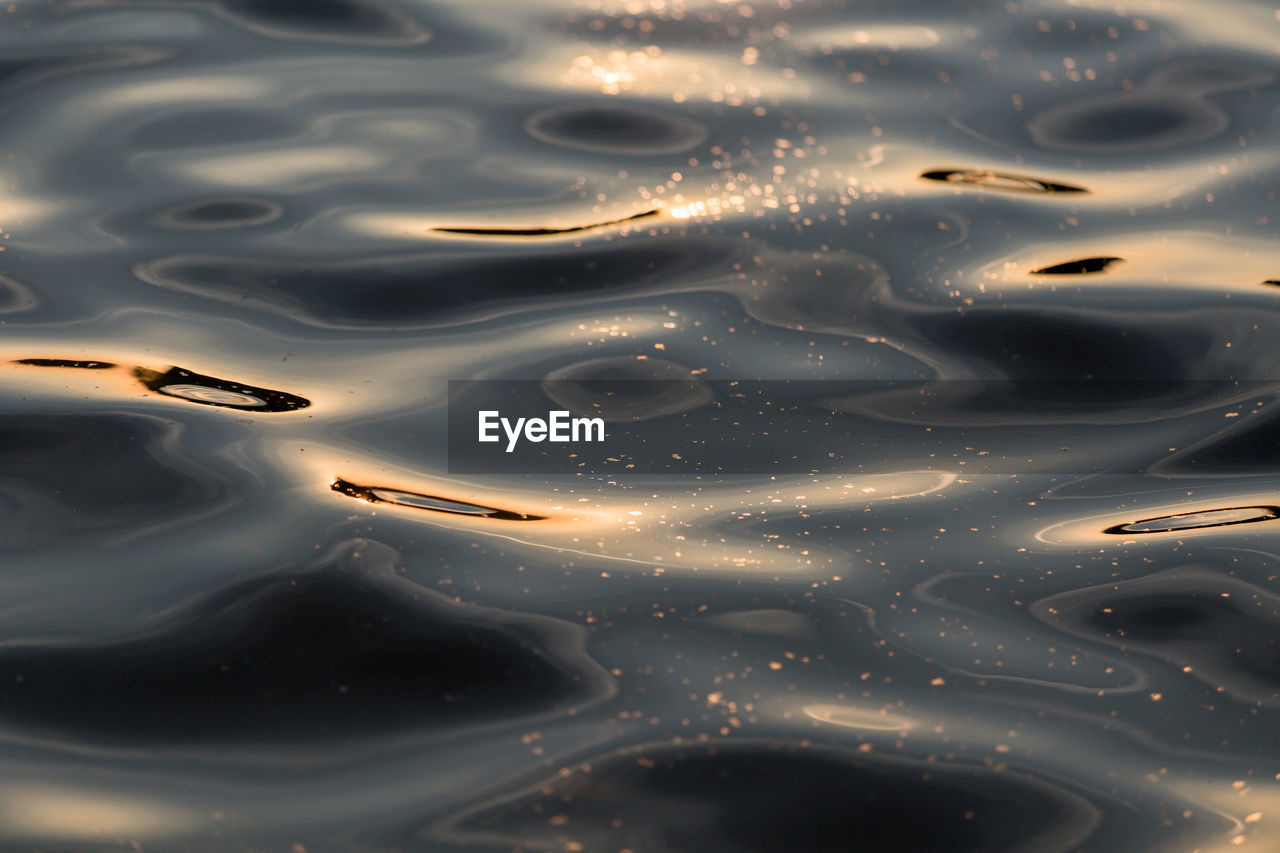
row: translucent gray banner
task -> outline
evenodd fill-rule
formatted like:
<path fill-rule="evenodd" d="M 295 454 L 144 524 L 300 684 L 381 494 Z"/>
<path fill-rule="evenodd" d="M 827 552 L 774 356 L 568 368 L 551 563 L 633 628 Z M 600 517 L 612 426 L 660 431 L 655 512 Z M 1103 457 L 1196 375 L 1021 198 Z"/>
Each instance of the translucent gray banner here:
<path fill-rule="evenodd" d="M 1029 381 L 613 380 L 543 380 L 450 381 L 449 386 L 449 471 L 458 474 L 774 474 L 939 470 L 977 474 L 1040 473 L 1071 475 L 1097 473 L 1230 474 L 1269 473 L 1277 470 L 1280 410 L 1274 408 L 1280 383 L 1254 380 L 1138 381 Z"/>

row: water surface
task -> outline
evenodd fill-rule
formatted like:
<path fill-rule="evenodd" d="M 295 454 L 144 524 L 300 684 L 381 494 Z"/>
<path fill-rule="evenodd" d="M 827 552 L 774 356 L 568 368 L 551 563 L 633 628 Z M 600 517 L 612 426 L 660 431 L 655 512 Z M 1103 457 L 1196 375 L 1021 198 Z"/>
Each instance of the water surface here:
<path fill-rule="evenodd" d="M 1279 427 L 1280 254 L 1276 247 L 1280 18 L 1269 4 L 1171 2 L 736 0 L 20 0 L 0 12 L 0 683 L 0 848 L 18 850 L 742 851 L 1268 851 L 1280 848 L 1280 590 Z M 449 381 L 555 381 L 575 401 L 604 377 L 687 381 L 687 394 L 614 402 L 613 419 L 660 432 L 711 403 L 701 389 L 736 380 L 1001 382 L 1016 394 L 963 407 L 973 438 L 1028 463 L 970 475 L 921 444 L 778 473 L 752 468 L 751 442 L 718 444 L 746 474 L 452 473 L 446 442 Z M 808 453 L 822 430 L 765 413 L 747 436 Z M 1047 423 L 1074 440 L 1069 467 L 1041 429 Z M 1181 397 L 1169 389 L 1200 380 L 1235 393 Z"/>

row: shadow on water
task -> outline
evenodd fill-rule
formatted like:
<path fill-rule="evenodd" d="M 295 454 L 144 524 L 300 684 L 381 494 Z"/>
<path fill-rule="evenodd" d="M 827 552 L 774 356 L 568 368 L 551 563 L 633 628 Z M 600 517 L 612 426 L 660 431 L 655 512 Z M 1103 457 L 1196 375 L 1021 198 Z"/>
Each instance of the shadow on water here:
<path fill-rule="evenodd" d="M 943 766 L 887 760 L 843 750 L 780 742 L 682 748 L 653 744 L 586 759 L 590 770 L 550 777 L 514 798 L 489 804 L 449 826 L 423 830 L 424 838 L 512 845 L 535 845 L 534 849 L 619 849 L 775 853 L 800 849 L 824 853 L 854 850 L 882 853 L 893 851 L 1067 851 L 1087 840 L 1101 821 L 1099 810 L 1080 796 L 1011 772 L 995 773 L 979 766 Z"/>
<path fill-rule="evenodd" d="M 156 418 L 115 415 L 23 412 L 0 414 L 0 538 L 10 550 L 82 540 L 100 533 L 119 533 L 189 516 L 194 517 L 226 501 L 230 484 L 227 478 L 192 461 L 179 441 L 177 425 Z"/>
<path fill-rule="evenodd" d="M 0 728 L 108 745 L 126 746 L 141 739 L 171 747 L 206 744 L 229 750 L 308 744 L 318 738 L 380 737 L 411 730 L 439 733 L 504 717 L 526 717 L 598 698 L 607 691 L 605 677 L 581 657 L 572 631 L 550 620 L 470 606 L 395 578 L 390 550 L 375 541 L 356 541 L 343 546 L 318 564 L 293 571 L 275 571 L 228 585 L 109 639 L 81 642 L 9 639 L 0 650 Z"/>

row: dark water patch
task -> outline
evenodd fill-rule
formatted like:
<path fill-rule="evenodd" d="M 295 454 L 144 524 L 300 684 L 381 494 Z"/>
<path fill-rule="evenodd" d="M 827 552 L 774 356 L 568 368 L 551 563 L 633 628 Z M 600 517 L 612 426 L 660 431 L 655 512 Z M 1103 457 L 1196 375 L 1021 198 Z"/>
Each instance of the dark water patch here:
<path fill-rule="evenodd" d="M 1274 474 L 1280 466 L 1280 416 L 1266 411 L 1259 403 L 1255 402 L 1256 409 L 1246 412 L 1230 426 L 1207 440 L 1194 445 L 1172 455 L 1162 465 L 1158 473 L 1192 473 L 1246 475 Z M 1274 390 L 1264 396 L 1274 399 Z"/>
<path fill-rule="evenodd" d="M 502 520 L 531 521 L 543 520 L 545 517 L 484 506 L 453 499 L 382 487 L 358 485 L 336 477 L 330 487 L 335 491 L 371 503 L 386 503 L 405 507 L 449 514 L 472 516 Z"/>
<path fill-rule="evenodd" d="M 759 256 L 761 267 L 759 278 L 753 277 L 746 286 L 735 287 L 735 293 L 750 316 L 764 323 L 794 330 L 850 335 L 867 329 L 869 325 L 864 317 L 889 288 L 889 276 L 884 266 L 873 257 L 850 252 L 836 256 L 823 257 L 818 264 L 813 259 L 779 253 Z"/>
<path fill-rule="evenodd" d="M 1147 28 L 1140 29 L 1135 25 L 1133 17 L 1115 12 L 1078 7 L 1062 9 L 1046 7 L 1033 14 L 1021 14 L 1014 19 L 1010 35 L 1011 41 L 1033 55 L 1047 54 L 1061 56 L 1064 51 L 1071 51 L 1070 56 L 1083 58 L 1119 49 L 1134 50 L 1145 40 L 1155 40 L 1158 36 Z"/>
<path fill-rule="evenodd" d="M 423 43 L 432 35 L 406 13 L 393 5 L 375 0 L 221 0 L 220 5 L 227 17 L 249 30 L 270 37 L 322 42 L 368 43 L 378 45 L 402 45 Z"/>
<path fill-rule="evenodd" d="M 732 632 L 735 638 L 745 635 L 758 635 L 782 637 L 794 642 L 813 642 L 816 638 L 815 627 L 810 616 L 796 611 L 777 608 L 734 610 L 700 617 L 700 623 Z"/>
<path fill-rule="evenodd" d="M 162 373 L 144 368 L 135 368 L 135 376 L 148 390 L 200 404 L 265 412 L 295 411 L 311 406 L 310 400 L 287 392 L 264 388 L 192 372 L 175 366 Z"/>
<path fill-rule="evenodd" d="M 1025 176 L 974 169 L 929 170 L 921 174 L 922 179 L 963 186 L 992 190 L 1023 193 L 1032 193 L 1087 194 L 1089 190 L 1078 186 Z"/>
<path fill-rule="evenodd" d="M 1095 807 L 1076 795 L 1011 772 L 998 773 L 974 766 L 894 762 L 837 749 L 802 749 L 791 743 L 728 743 L 682 749 L 658 744 L 590 758 L 590 771 L 552 776 L 526 793 L 487 806 L 445 828 L 424 830 L 425 841 L 443 836 L 465 843 L 489 842 L 484 849 L 672 851 L 687 853 L 848 853 L 939 853 L 1070 850 L 1090 836 L 1102 817 Z"/>
<path fill-rule="evenodd" d="M 600 104 L 596 105 L 570 105 L 551 108 L 531 116 L 524 125 L 528 133 L 538 140 L 562 147 L 599 153 L 643 156 L 673 154 L 692 150 L 708 137 L 708 127 L 692 119 L 630 104 Z"/>
<path fill-rule="evenodd" d="M 481 236 L 530 237 L 553 236 L 588 231 L 626 223 L 659 215 L 660 211 L 655 209 L 619 219 L 583 225 L 560 228 L 532 227 L 526 228 L 441 227 L 431 228 L 435 232 Z"/>
<path fill-rule="evenodd" d="M 137 45 L 119 46 L 84 47 L 77 50 L 60 50 L 40 49 L 30 52 L 19 49 L 14 44 L 6 53 L 6 58 L 0 61 L 0 92 L 10 93 L 60 77 L 88 72 L 145 66 L 172 57 L 175 51 L 171 49 Z"/>
<path fill-rule="evenodd" d="M 16 360 L 12 363 L 21 365 L 60 368 L 83 369 L 107 369 L 114 368 L 118 365 L 113 363 L 100 361 L 47 358 L 26 358 Z"/>
<path fill-rule="evenodd" d="M 1086 696 L 1125 693 L 1141 688 L 1148 680 L 1144 669 L 1124 662 L 1118 654 L 1102 654 L 1084 644 L 1066 643 L 1061 636 L 1042 630 L 1021 630 L 1017 643 L 1009 643 L 1010 622 L 1021 622 L 1025 605 L 1018 587 L 1023 578 L 1012 581 L 997 573 L 955 571 L 937 575 L 917 585 L 910 594 L 918 603 L 902 608 L 889 608 L 875 614 L 873 630 L 890 645 L 915 654 L 932 667 L 942 667 L 953 676 L 972 679 L 980 684 L 986 679 L 1022 683 Z"/>
<path fill-rule="evenodd" d="M 29 310 L 37 306 L 38 301 L 34 293 L 28 288 L 9 277 L 0 275 L 0 314 L 15 314 Z"/>
<path fill-rule="evenodd" d="M 0 727 L 94 743 L 206 744 L 229 750 L 271 744 L 333 744 L 335 739 L 458 726 L 544 712 L 596 698 L 606 681 L 582 655 L 573 632 L 551 620 L 474 607 L 396 578 L 393 551 L 379 543 L 356 539 L 308 570 L 276 572 L 231 584 L 110 639 L 76 640 L 11 639 L 0 648 Z"/>
<path fill-rule="evenodd" d="M 601 417 L 607 422 L 635 422 L 692 410 L 710 403 L 716 396 L 689 368 L 663 359 L 615 357 L 584 361 L 551 371 L 542 382 L 542 388 L 549 398 L 578 416 Z"/>
<path fill-rule="evenodd" d="M 880 422 L 929 425 L 937 427 L 996 426 L 1027 427 L 1048 424 L 1137 425 L 1186 417 L 1233 403 L 1249 389 L 1233 381 L 1179 381 L 1160 379 L 1115 380 L 1107 379 L 1024 379 L 1012 380 L 962 380 L 874 382 L 856 384 L 828 383 L 833 392 L 819 403 L 834 412 L 849 412 Z M 1187 429 L 1188 439 L 1202 433 Z"/>
<path fill-rule="evenodd" d="M 0 415 L 0 539 L 9 549 L 50 541 L 81 531 L 116 531 L 130 527 L 141 527 L 214 506 L 226 494 L 227 482 L 184 458 L 176 436 L 176 426 L 152 419 L 101 415 L 40 414 Z"/>
<path fill-rule="evenodd" d="M 1280 706 L 1280 596 L 1230 576 L 1196 568 L 1166 571 L 1133 580 L 1070 591 L 1035 602 L 1030 611 L 1044 621 L 1071 634 L 1128 651 L 1149 655 L 1176 665 L 1183 673 L 1249 702 L 1274 707 Z"/>
<path fill-rule="evenodd" d="M 1189 513 L 1149 518 L 1105 528 L 1104 533 L 1119 535 L 1146 534 L 1182 531 L 1231 525 L 1261 522 L 1280 518 L 1280 507 L 1262 506 L 1211 509 Z"/>
<path fill-rule="evenodd" d="M 169 209 L 155 217 L 154 221 L 164 227 L 182 230 L 207 230 L 252 227 L 273 221 L 283 216 L 283 208 L 278 204 L 267 200 L 243 197 L 230 197 L 202 201 L 186 204 Z"/>
<path fill-rule="evenodd" d="M 640 290 L 684 280 L 724 260 L 729 251 L 719 243 L 662 237 L 631 245 L 601 245 L 533 251 L 427 253 L 299 265 L 226 256 L 179 256 L 143 265 L 134 271 L 145 283 L 238 305 L 270 310 L 305 323 L 326 326 L 421 326 L 455 320 L 458 314 L 502 314 L 522 308 L 534 308 L 550 299 L 603 293 L 623 288 Z"/>
<path fill-rule="evenodd" d="M 1156 380 L 1192 376 L 1210 353 L 1213 339 L 1202 327 L 1174 322 L 1160 327 L 1126 318 L 1062 310 L 1042 311 L 1002 309 L 969 310 L 962 316 L 946 316 L 920 323 L 928 338 L 960 357 L 980 359 L 1011 379 L 1029 380 L 1026 389 L 1033 390 L 1046 380 Z M 1063 392 L 1075 388 L 1090 394 L 1123 389 L 1124 382 L 1111 386 L 1101 382 L 1090 389 L 1082 385 L 1060 387 Z"/>
<path fill-rule="evenodd" d="M 162 151 L 185 148 L 207 148 L 268 141 L 292 137 L 300 131 L 297 124 L 284 113 L 263 109 L 217 109 L 202 107 L 168 114 L 140 123 L 128 136 L 127 145 L 133 151 Z"/>
<path fill-rule="evenodd" d="M 1104 271 L 1114 264 L 1123 260 L 1121 257 L 1099 256 L 1064 262 L 1047 266 L 1030 271 L 1034 275 L 1082 275 L 1099 273 Z"/>
<path fill-rule="evenodd" d="M 1042 147 L 1053 150 L 1104 154 L 1143 153 L 1199 144 L 1221 134 L 1230 125 L 1227 116 L 1212 104 L 1193 97 L 1157 91 L 1138 91 L 1131 93 L 1072 101 L 1043 111 L 1031 119 L 1028 125 L 1033 140 Z"/>
<path fill-rule="evenodd" d="M 1163 87 L 1176 92 L 1211 93 L 1265 86 L 1275 79 L 1274 73 L 1263 69 L 1232 64 L 1203 62 L 1194 64 L 1179 64 L 1164 68 L 1149 76 L 1144 85 L 1155 87 Z"/>

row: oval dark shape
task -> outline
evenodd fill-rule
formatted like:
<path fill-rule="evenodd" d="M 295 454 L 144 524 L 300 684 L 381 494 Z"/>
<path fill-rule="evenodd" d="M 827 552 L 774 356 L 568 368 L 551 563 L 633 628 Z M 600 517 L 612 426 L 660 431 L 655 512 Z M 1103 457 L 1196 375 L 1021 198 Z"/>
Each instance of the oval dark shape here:
<path fill-rule="evenodd" d="M 611 154 L 658 155 L 684 152 L 700 144 L 709 135 L 706 126 L 687 118 L 629 105 L 611 105 L 574 105 L 550 108 L 531 116 L 524 125 L 528 133 L 541 141 L 568 148 Z"/>
<path fill-rule="evenodd" d="M 1047 149 L 1099 153 L 1137 153 L 1195 144 L 1211 138 L 1225 130 L 1229 123 L 1225 114 L 1207 102 L 1194 97 L 1151 91 L 1067 103 L 1042 112 L 1030 121 L 1028 128 L 1035 142 Z"/>
<path fill-rule="evenodd" d="M 387 503 L 399 506 L 436 512 L 504 520 L 529 521 L 544 520 L 545 517 L 509 511 L 441 497 L 382 487 L 358 485 L 340 478 L 335 478 L 331 485 L 332 490 L 371 503 Z"/>
<path fill-rule="evenodd" d="M 161 374 L 144 368 L 135 368 L 135 375 L 148 390 L 200 404 L 268 412 L 294 411 L 311 406 L 310 400 L 286 392 L 263 388 L 195 373 L 176 366 Z"/>
<path fill-rule="evenodd" d="M 224 198 L 191 203 L 167 210 L 156 217 L 156 221 L 163 226 L 186 230 L 206 230 L 248 227 L 258 225 L 278 219 L 283 214 L 283 208 L 273 202 L 250 198 Z"/>
<path fill-rule="evenodd" d="M 921 174 L 922 179 L 962 186 L 968 186 L 991 190 L 1025 193 L 1037 193 L 1082 194 L 1090 192 L 1081 187 L 1025 176 L 974 169 L 929 170 Z"/>
<path fill-rule="evenodd" d="M 1150 518 L 1106 528 L 1103 533 L 1114 534 L 1144 534 L 1190 530 L 1266 521 L 1280 517 L 1280 507 L 1270 506 L 1253 506 L 1247 507 L 1214 509 Z"/>
<path fill-rule="evenodd" d="M 358 24 L 368 14 L 367 10 L 376 6 L 356 0 L 226 0 L 225 4 L 228 8 L 268 20 L 312 25 L 327 24 Z"/>
<path fill-rule="evenodd" d="M 1215 617 L 1212 600 L 1206 606 L 1185 598 L 1168 601 L 1156 600 L 1148 603 L 1128 602 L 1121 608 L 1111 607 L 1107 622 L 1114 622 L 1125 627 L 1126 634 L 1137 633 L 1156 636 L 1174 636 L 1192 631 L 1211 623 Z"/>
<path fill-rule="evenodd" d="M 430 35 L 413 20 L 392 7 L 368 0 L 223 0 L 222 7 L 236 20 L 252 31 L 268 36 L 322 41 L 408 43 L 425 41 Z"/>
<path fill-rule="evenodd" d="M 1118 257 L 1103 256 L 1080 259 L 1047 266 L 1030 271 L 1034 275 L 1081 275 L 1099 273 L 1105 270 L 1114 263 L 1124 260 Z"/>

